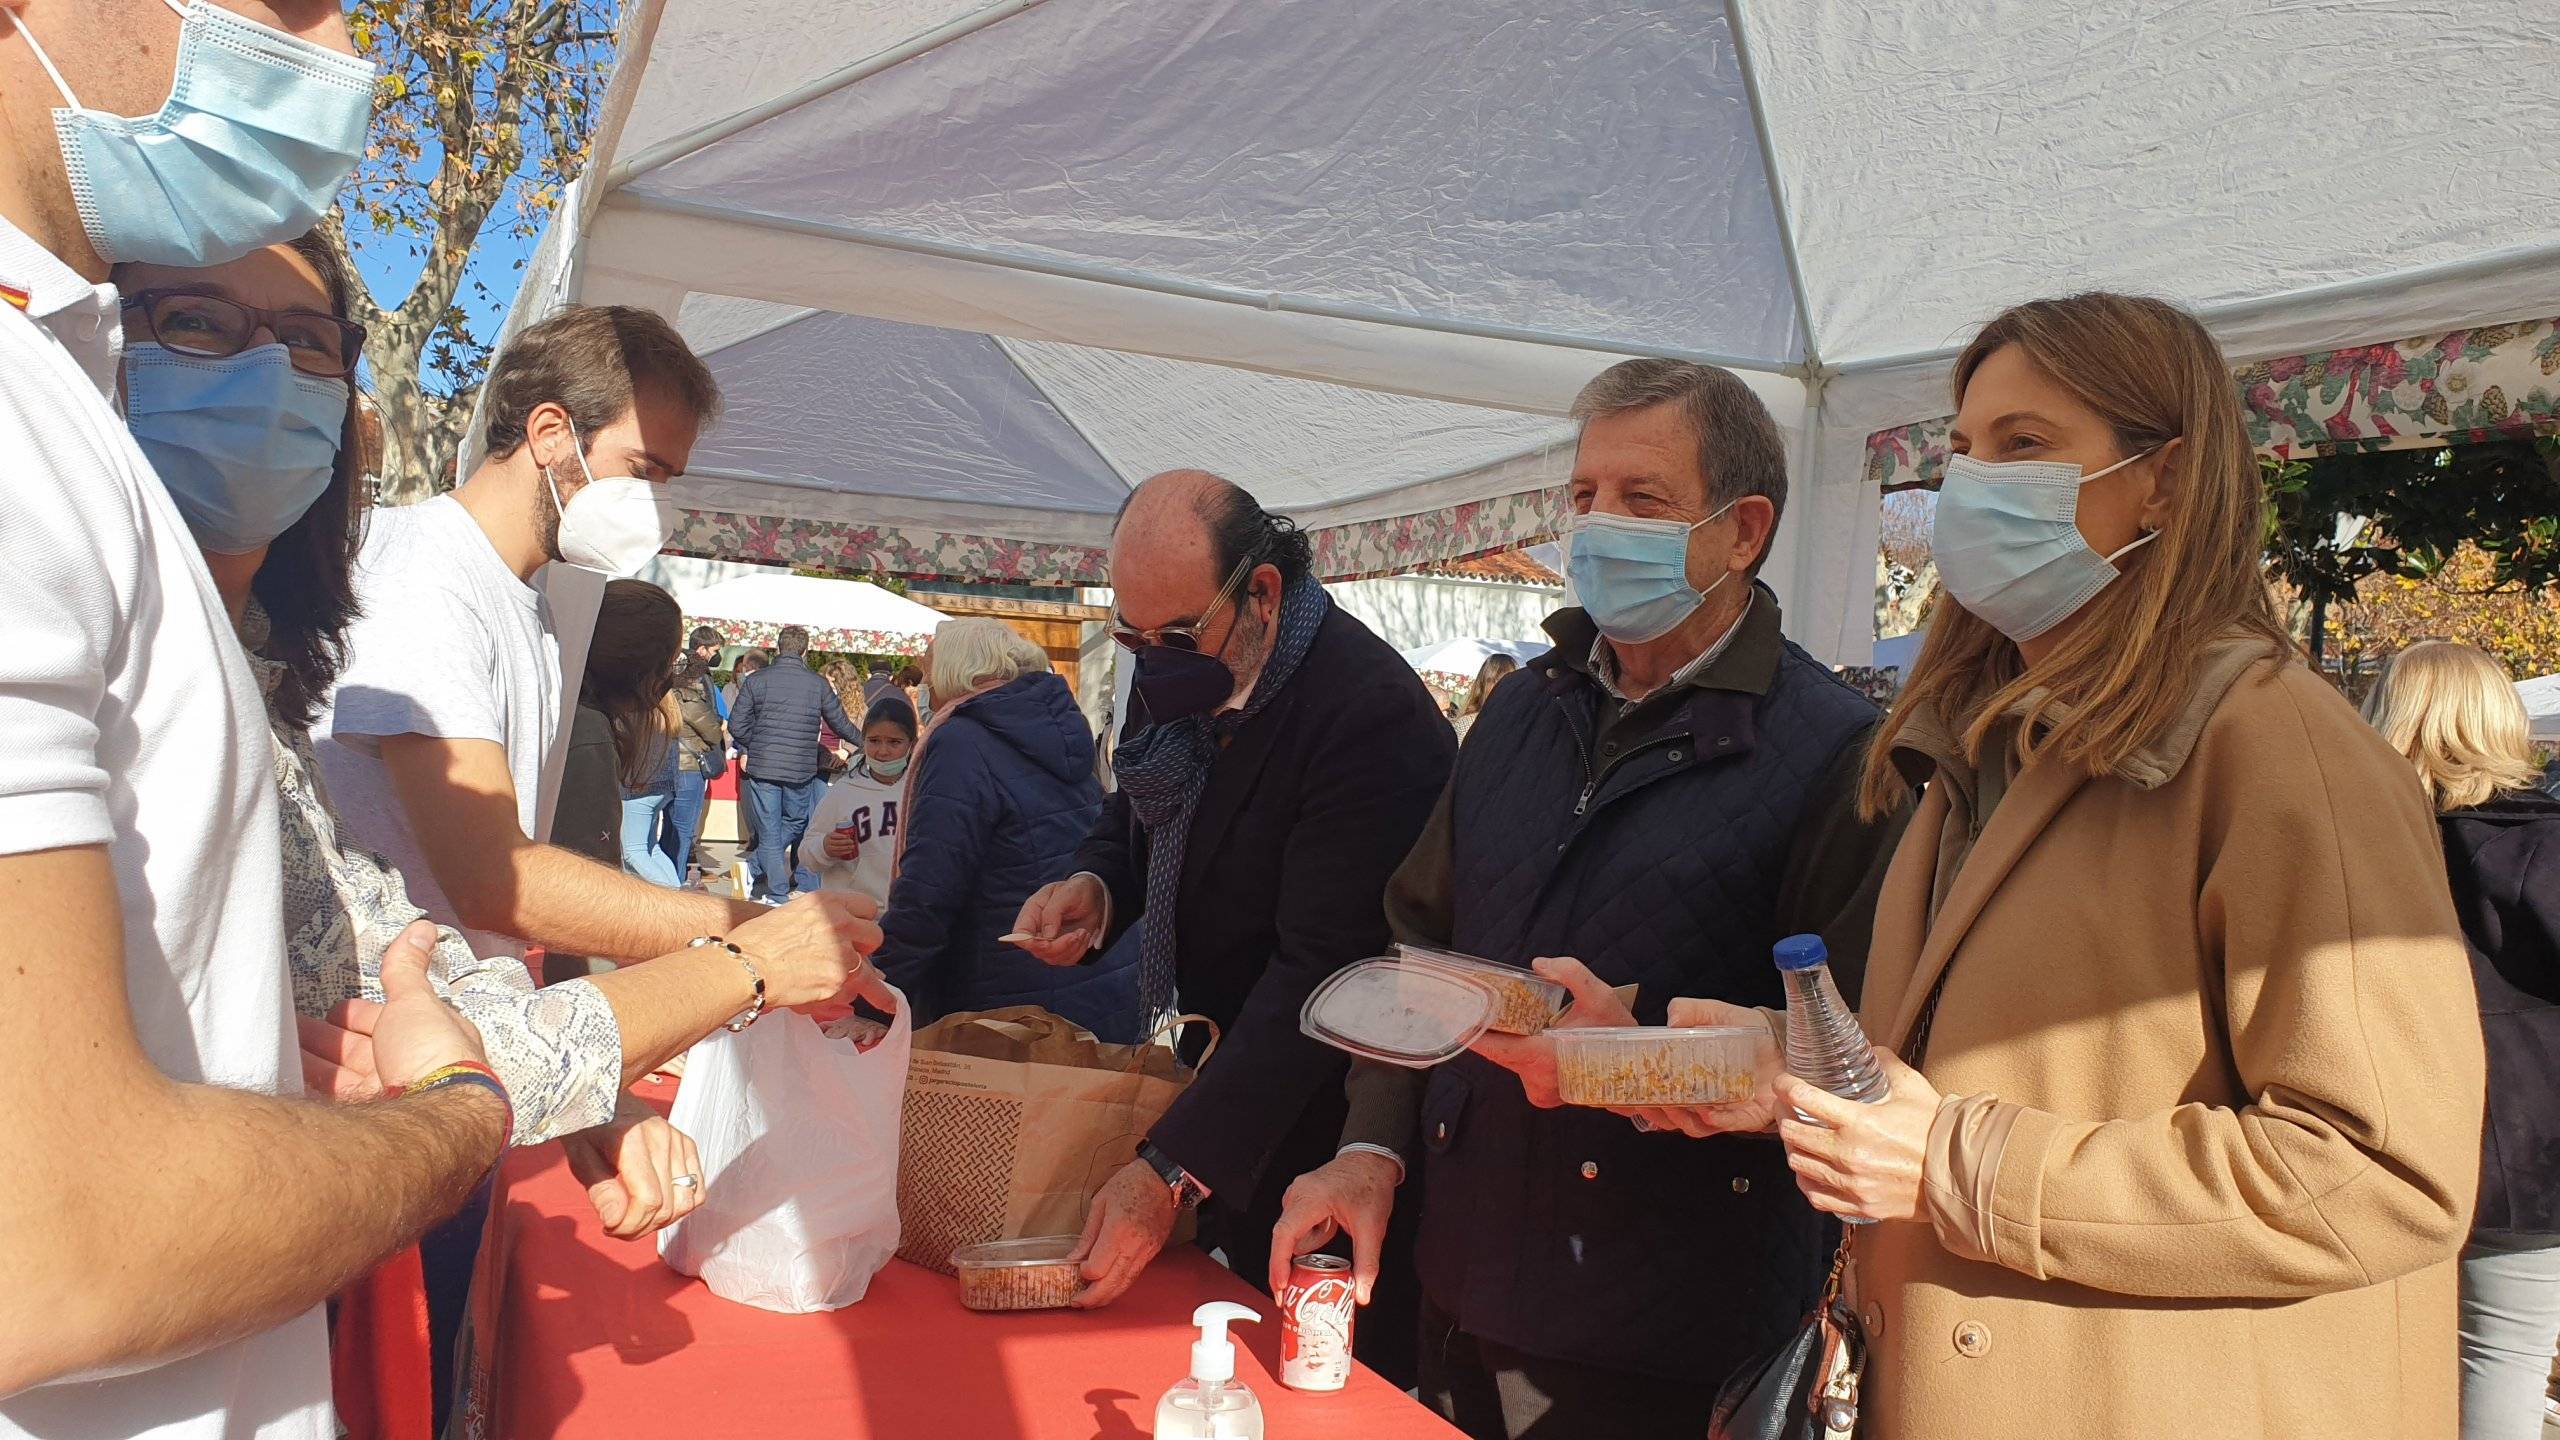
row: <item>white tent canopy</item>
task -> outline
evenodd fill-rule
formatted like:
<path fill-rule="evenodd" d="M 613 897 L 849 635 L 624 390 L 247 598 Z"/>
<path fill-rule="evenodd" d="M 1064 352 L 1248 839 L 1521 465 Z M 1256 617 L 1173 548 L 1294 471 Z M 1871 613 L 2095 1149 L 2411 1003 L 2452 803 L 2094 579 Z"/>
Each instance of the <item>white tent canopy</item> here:
<path fill-rule="evenodd" d="M 647 304 L 677 317 L 728 387 L 730 415 L 697 449 L 678 546 L 690 553 L 985 578 L 1094 582 L 1110 515 L 1133 480 L 1178 463 L 1220 468 L 1314 530 L 1327 575 L 1375 573 L 1551 534 L 1571 430 L 1557 418 L 1592 373 L 1628 354 L 1695 357 L 1745 373 L 1789 431 L 1794 493 L 1770 570 L 1800 639 L 1832 660 L 1863 660 L 1869 644 L 1876 499 L 1869 433 L 1943 414 L 1949 350 L 2003 304 L 2093 286 L 2162 294 L 2199 308 L 2239 362 L 2545 316 L 2560 305 L 2560 88 L 2547 0 L 2478 0 L 2458 11 L 2357 0 L 2142 0 L 2096 8 L 2053 0 L 1614 0 L 1571 8 L 1530 0 L 1380 6 L 1367 0 L 893 0 L 839 7 L 785 0 L 627 0 L 621 57 L 588 172 L 539 253 L 511 326 L 569 299 Z"/>

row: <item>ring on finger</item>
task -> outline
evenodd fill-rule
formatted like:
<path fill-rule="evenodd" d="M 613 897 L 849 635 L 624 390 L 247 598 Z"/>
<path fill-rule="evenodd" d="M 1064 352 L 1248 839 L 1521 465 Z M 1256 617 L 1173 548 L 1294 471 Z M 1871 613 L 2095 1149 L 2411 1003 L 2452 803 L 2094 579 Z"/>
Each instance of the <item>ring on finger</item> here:
<path fill-rule="evenodd" d="M 682 1190 L 694 1190 L 700 1186 L 700 1178 L 697 1174 L 686 1173 L 675 1175 L 671 1180 L 675 1188 Z"/>

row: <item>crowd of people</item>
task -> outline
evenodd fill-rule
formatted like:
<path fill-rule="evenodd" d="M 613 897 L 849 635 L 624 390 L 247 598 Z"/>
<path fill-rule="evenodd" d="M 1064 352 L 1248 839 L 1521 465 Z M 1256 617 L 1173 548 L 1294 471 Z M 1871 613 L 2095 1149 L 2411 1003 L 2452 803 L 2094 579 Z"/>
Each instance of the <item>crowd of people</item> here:
<path fill-rule="evenodd" d="M 1176 1008 L 1215 1020 L 1224 1042 L 1093 1199 L 1077 1254 L 1085 1309 L 1119 1300 L 1195 1211 L 1199 1244 L 1274 1291 L 1309 1248 L 1350 1250 L 1363 1358 L 1475 1438 L 1703 1433 L 1720 1383 L 1786 1340 L 1836 1275 L 1864 1336 L 1861 1422 L 1870 1436 L 2333 1435 L 2527 1440 L 2560 1332 L 2560 804 L 2540 797 L 2515 692 L 2476 651 L 2422 644 L 2395 658 L 2362 716 L 2299 659 L 2261 575 L 2259 480 L 2223 356 L 2195 318 L 2161 301 L 2081 294 L 1991 316 L 1953 369 L 1957 415 L 1933 544 L 1947 596 L 1889 714 L 1792 642 L 1762 569 L 1788 508 L 1783 436 L 1736 376 L 1668 359 L 1613 365 L 1577 399 L 1566 607 L 1542 658 L 1480 679 L 1456 728 L 1392 648 L 1326 597 L 1305 534 L 1217 475 L 1180 469 L 1139 484 L 1114 522 L 1108 565 L 1136 700 L 1101 783 L 1094 736 L 1043 652 L 993 620 L 946 623 L 917 671 L 817 672 L 796 626 L 716 683 L 722 641 L 633 573 L 670 535 L 666 490 L 721 404 L 712 374 L 659 316 L 574 306 L 513 336 L 485 377 L 485 458 L 450 495 L 367 512 L 349 273 L 314 228 L 362 146 L 373 86 L 335 0 L 137 4 L 113 23 L 58 4 L 0 10 L 0 446 L 14 463 L 1 539 L 0 928 L 19 937 L 0 1011 L 0 1102 L 18 1123 L 0 1266 L 0 1435 L 326 1438 L 379 1397 L 331 1391 L 327 1304 L 415 1246 L 439 1371 L 447 1374 L 504 1149 L 559 1140 L 610 1236 L 640 1238 L 689 1212 L 716 1176 L 628 1087 L 719 1029 L 841 999 L 917 1018 L 1038 1004 L 1107 1039 L 1141 1043 Z M 1428 1072 L 1348 1059 L 1299 1027 L 1314 987 L 1395 940 L 1535 967 L 1574 996 L 1562 1026 L 1732 1024 L 1771 1032 L 1752 1098 L 1728 1105 L 1610 1110 L 1559 1104 L 1554 1036 L 1492 1036 Z M 1777 940 L 1816 934 L 1876 1042 L 1891 1094 L 1861 1106 L 1780 1072 Z M 719 895 L 696 856 L 707 787 L 741 772 L 749 883 Z M 573 692 L 540 571 L 559 561 L 611 575 Z M 257 126 L 178 123 L 170 96 L 256 107 Z"/>

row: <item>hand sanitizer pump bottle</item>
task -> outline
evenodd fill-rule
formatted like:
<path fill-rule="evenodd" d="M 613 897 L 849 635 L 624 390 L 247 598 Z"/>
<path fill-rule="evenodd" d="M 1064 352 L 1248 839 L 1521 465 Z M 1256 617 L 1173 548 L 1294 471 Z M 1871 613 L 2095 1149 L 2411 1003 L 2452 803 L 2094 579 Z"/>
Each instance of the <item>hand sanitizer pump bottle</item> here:
<path fill-rule="evenodd" d="M 1249 1307 L 1219 1300 L 1201 1305 L 1192 1318 L 1202 1333 L 1191 1349 L 1191 1374 L 1165 1394 L 1157 1408 L 1154 1432 L 1156 1440 L 1264 1440 L 1264 1418 L 1258 1400 L 1245 1385 L 1235 1381 L 1235 1347 L 1226 1330 L 1230 1322 L 1257 1322 L 1261 1317 Z"/>

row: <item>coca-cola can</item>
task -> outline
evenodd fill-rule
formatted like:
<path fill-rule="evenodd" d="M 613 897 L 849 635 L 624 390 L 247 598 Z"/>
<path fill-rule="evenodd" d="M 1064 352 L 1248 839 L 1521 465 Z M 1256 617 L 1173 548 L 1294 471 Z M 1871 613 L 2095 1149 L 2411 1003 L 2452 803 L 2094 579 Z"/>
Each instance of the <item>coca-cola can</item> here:
<path fill-rule="evenodd" d="M 1350 1261 L 1325 1254 L 1308 1254 L 1295 1258 L 1280 1300 L 1282 1319 L 1281 1383 L 1292 1389 L 1313 1392 L 1337 1392 L 1346 1386 L 1352 1363 L 1352 1339 L 1356 1299 Z"/>

